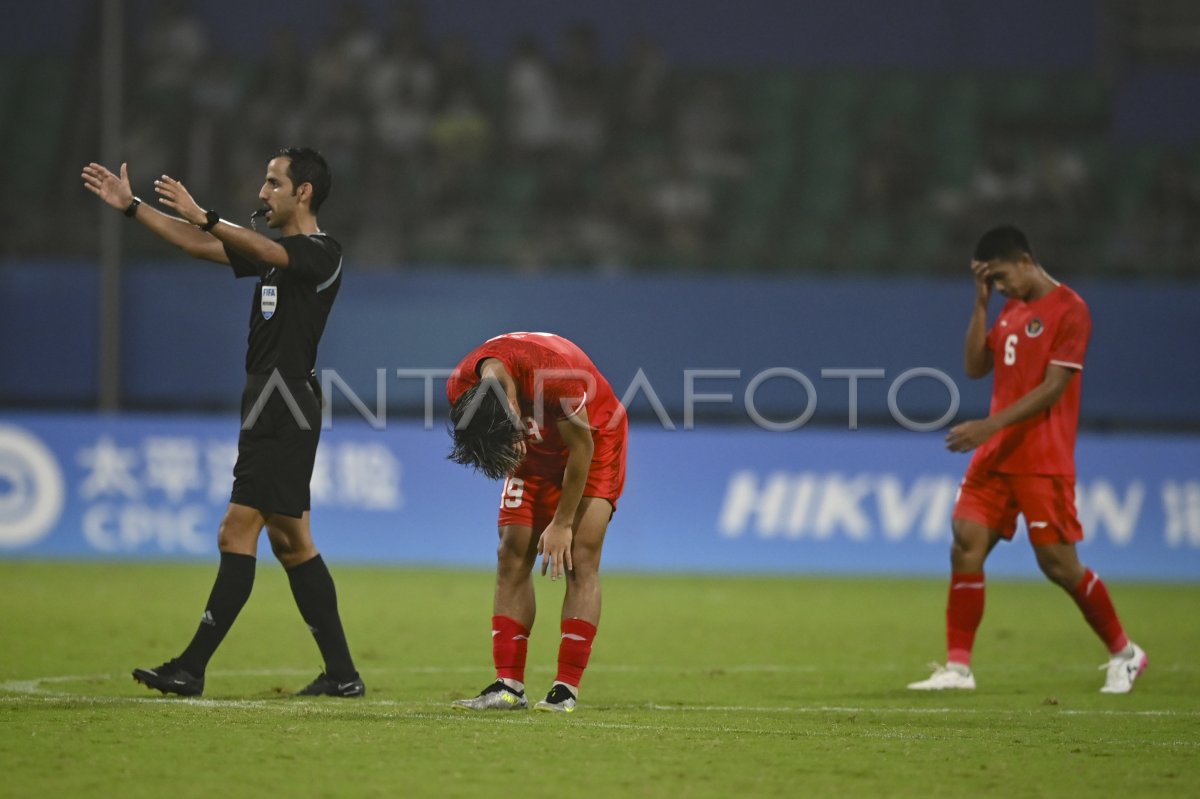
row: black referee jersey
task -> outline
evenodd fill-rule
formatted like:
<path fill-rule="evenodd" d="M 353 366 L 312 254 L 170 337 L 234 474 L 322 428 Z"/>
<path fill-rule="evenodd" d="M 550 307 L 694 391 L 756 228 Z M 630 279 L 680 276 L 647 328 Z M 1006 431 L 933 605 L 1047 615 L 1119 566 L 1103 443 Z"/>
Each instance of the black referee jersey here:
<path fill-rule="evenodd" d="M 245 368 L 248 375 L 269 375 L 277 369 L 285 379 L 303 379 L 313 374 L 318 346 L 330 311 L 340 289 L 342 273 L 342 249 L 338 242 L 324 233 L 287 236 L 277 241 L 288 251 L 290 266 L 278 269 L 256 263 L 225 246 L 235 277 L 259 277 L 251 303 Z"/>

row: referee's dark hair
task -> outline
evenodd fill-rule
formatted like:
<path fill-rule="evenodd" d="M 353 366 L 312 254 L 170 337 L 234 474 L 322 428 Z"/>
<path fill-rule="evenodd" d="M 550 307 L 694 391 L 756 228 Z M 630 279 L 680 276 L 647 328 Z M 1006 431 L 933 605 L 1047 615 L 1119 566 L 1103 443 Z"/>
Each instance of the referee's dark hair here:
<path fill-rule="evenodd" d="M 450 411 L 452 446 L 448 459 L 456 463 L 473 467 L 491 479 L 504 479 L 513 473 L 522 460 L 516 445 L 525 439 L 525 431 L 513 414 L 499 382 L 493 379 L 484 379 L 464 392 L 453 405 Z"/>
<path fill-rule="evenodd" d="M 315 214 L 328 196 L 332 181 L 331 171 L 325 159 L 317 150 L 307 147 L 283 147 L 276 153 L 274 157 L 286 157 L 290 160 L 287 170 L 288 177 L 292 182 L 294 195 L 301 184 L 308 183 L 312 186 L 311 211 Z"/>
<path fill-rule="evenodd" d="M 1014 225 L 1002 225 L 989 230 L 981 237 L 976 246 L 973 260 L 985 262 L 998 259 L 1004 261 L 1012 261 L 1019 260 L 1022 255 L 1028 255 L 1031 260 L 1035 260 L 1033 251 L 1024 233 Z"/>

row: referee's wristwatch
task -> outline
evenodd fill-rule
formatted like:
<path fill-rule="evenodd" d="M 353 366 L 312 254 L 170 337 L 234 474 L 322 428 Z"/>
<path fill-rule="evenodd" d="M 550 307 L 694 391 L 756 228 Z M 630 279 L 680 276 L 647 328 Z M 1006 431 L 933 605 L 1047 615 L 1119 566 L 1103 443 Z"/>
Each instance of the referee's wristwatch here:
<path fill-rule="evenodd" d="M 220 216 L 218 212 L 210 209 L 206 213 L 206 222 L 198 227 L 205 232 L 210 232 L 215 225 L 220 221 Z"/>

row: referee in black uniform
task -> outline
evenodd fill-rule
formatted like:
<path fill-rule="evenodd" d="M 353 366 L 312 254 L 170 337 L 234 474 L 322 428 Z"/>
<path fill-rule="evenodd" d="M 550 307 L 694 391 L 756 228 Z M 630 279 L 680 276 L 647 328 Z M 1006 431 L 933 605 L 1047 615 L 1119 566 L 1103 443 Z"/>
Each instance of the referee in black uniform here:
<path fill-rule="evenodd" d="M 312 539 L 309 520 L 311 476 L 319 437 L 321 400 L 314 367 L 318 345 L 342 279 L 341 245 L 319 230 L 316 213 L 330 191 L 331 175 L 325 159 L 311 148 L 284 148 L 270 160 L 259 198 L 264 205 L 254 213 L 283 235 L 277 241 L 222 219 L 216 211 L 202 209 L 180 182 L 165 175 L 154 181 L 159 203 L 179 215 L 174 217 L 143 204 L 131 191 L 126 164 L 121 164 L 119 176 L 96 162 L 83 167 L 84 187 L 173 245 L 195 257 L 231 266 L 236 277 L 256 277 L 246 360 L 247 382 L 242 398 L 242 424 L 231 499 L 217 534 L 222 561 L 203 616 L 192 640 L 181 655 L 154 669 L 134 669 L 135 680 L 163 692 L 195 697 L 202 693 L 206 666 L 252 592 L 259 535 L 265 526 L 274 554 L 285 568 L 297 606 L 315 637 L 326 667 L 299 695 L 362 696 L 366 690 L 350 655 L 338 611 L 334 582 Z"/>

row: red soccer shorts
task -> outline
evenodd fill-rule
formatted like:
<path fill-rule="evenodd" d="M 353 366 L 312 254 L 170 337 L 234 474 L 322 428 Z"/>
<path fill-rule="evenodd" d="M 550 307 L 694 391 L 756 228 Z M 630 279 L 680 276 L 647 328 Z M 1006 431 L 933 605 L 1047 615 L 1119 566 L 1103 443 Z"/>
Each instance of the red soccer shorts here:
<path fill-rule="evenodd" d="M 545 464 L 523 463 L 514 475 L 508 478 L 503 485 L 498 522 L 500 526 L 515 525 L 532 527 L 535 532 L 544 529 L 556 512 L 561 493 L 562 470 L 565 466 L 565 462 L 558 464 L 557 476 L 546 475 Z M 595 436 L 595 448 L 583 494 L 584 497 L 595 497 L 607 500 L 615 510 L 624 485 L 626 428 L 623 419 L 620 426 L 608 434 Z"/>
<path fill-rule="evenodd" d="M 952 518 L 975 521 L 1011 540 L 1016 530 L 1016 518 L 1019 512 L 1025 517 L 1031 544 L 1038 545 L 1078 542 L 1083 539 L 1083 531 L 1076 514 L 1074 480 L 1072 476 L 1011 474 L 991 471 L 976 473 L 968 471 L 962 484 Z"/>

